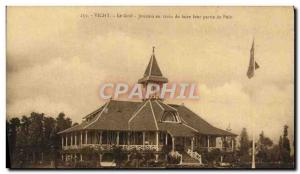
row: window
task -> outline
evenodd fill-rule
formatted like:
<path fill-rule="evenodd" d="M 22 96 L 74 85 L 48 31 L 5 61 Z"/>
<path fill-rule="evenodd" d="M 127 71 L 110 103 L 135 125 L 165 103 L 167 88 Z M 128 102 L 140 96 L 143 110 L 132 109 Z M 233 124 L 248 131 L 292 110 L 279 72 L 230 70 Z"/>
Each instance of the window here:
<path fill-rule="evenodd" d="M 172 112 L 168 111 L 166 112 L 164 112 L 162 119 L 163 122 L 178 122 L 178 121 L 177 117 L 176 112 Z"/>

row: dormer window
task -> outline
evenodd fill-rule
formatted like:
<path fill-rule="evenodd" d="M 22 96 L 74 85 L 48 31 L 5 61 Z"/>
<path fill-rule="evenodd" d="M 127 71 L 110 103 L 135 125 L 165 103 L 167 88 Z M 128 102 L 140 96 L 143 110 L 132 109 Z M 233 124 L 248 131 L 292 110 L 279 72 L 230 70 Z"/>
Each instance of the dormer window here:
<path fill-rule="evenodd" d="M 178 123 L 179 121 L 178 117 L 176 112 L 169 111 L 165 111 L 162 117 L 162 122 L 167 122 Z"/>

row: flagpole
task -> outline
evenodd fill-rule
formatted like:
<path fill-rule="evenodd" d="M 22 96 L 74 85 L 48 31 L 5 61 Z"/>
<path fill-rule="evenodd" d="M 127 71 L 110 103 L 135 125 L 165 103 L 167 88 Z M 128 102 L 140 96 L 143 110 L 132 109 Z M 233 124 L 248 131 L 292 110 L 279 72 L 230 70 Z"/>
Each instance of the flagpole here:
<path fill-rule="evenodd" d="M 252 167 L 251 165 L 252 169 L 255 169 L 256 168 L 255 161 L 255 123 L 254 125 L 255 121 L 255 110 L 254 112 L 255 107 L 253 105 L 254 101 L 253 103 L 254 100 L 252 99 L 254 98 L 253 91 L 254 91 L 252 87 L 251 92 L 251 106 L 252 104 L 251 108 L 252 126 Z M 252 81 L 253 83 L 253 80 Z"/>
<path fill-rule="evenodd" d="M 259 66 L 255 60 L 254 57 L 254 37 L 253 39 L 252 46 L 250 52 L 250 60 L 248 69 L 247 73 L 248 79 L 249 77 L 250 89 L 250 95 L 251 109 L 251 113 L 252 131 L 252 166 L 250 166 L 254 169 L 256 167 L 255 164 L 255 123 L 255 114 L 256 114 L 255 110 L 255 106 L 253 106 L 255 102 L 254 96 L 254 92 L 255 78 L 252 79 L 252 82 L 250 82 L 250 79 L 254 76 L 255 72 L 255 70 L 259 68 Z"/>

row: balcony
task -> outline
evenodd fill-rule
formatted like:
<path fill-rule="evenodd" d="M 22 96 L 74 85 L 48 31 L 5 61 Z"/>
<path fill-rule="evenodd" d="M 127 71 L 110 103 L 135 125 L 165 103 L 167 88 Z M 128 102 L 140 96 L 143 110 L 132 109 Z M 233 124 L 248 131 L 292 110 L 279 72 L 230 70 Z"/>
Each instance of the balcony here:
<path fill-rule="evenodd" d="M 80 145 L 64 146 L 63 145 L 63 150 L 71 150 L 80 149 L 88 147 L 96 149 L 107 150 L 107 151 L 111 150 L 114 145 L 106 144 L 84 144 Z M 140 151 L 155 150 L 161 151 L 163 145 L 129 145 L 117 145 L 115 146 L 120 147 L 124 150 L 129 151 L 135 149 Z"/>

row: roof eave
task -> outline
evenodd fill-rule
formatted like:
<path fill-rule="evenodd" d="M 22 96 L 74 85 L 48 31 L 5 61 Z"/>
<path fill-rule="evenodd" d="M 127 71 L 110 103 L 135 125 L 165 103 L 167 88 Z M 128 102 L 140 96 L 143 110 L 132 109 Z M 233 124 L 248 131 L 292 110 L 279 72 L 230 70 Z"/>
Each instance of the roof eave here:
<path fill-rule="evenodd" d="M 168 81 L 168 79 L 162 76 L 148 76 L 144 77 L 138 80 L 139 85 L 140 84 L 144 84 L 150 82 L 156 82 L 167 83 Z"/>

